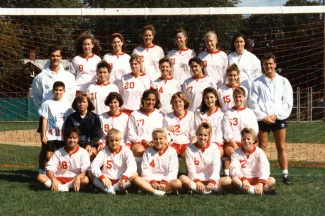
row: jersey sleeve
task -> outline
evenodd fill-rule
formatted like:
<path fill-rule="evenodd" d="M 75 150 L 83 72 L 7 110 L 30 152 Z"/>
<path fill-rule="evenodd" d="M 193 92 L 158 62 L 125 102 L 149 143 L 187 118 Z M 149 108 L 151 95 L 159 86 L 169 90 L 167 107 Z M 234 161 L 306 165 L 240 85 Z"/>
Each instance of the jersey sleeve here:
<path fill-rule="evenodd" d="M 101 168 L 104 164 L 104 158 L 105 150 L 101 150 L 103 151 L 100 151 L 92 162 L 91 165 L 91 171 L 92 175 L 96 177 L 97 178 L 98 178 L 103 175 L 101 169 Z"/>
<path fill-rule="evenodd" d="M 130 149 L 126 149 L 129 150 L 125 153 L 126 165 L 127 167 L 125 171 L 122 176 L 122 179 L 128 180 L 135 172 L 136 174 L 137 168 L 137 167 L 135 159 L 131 150 Z"/>
<path fill-rule="evenodd" d="M 42 97 L 43 91 L 42 87 L 41 82 L 39 79 L 39 75 L 37 76 L 33 79 L 32 86 L 32 90 L 33 102 L 35 106 L 37 109 L 37 110 L 41 107 L 42 103 Z"/>
<path fill-rule="evenodd" d="M 258 166 L 260 171 L 259 182 L 266 184 L 270 174 L 270 164 L 263 150 L 260 150 L 259 153 L 259 159 L 258 157 L 259 166 Z"/>
<path fill-rule="evenodd" d="M 81 160 L 81 166 L 80 168 L 81 172 L 85 172 L 90 166 L 90 159 L 88 153 L 85 151 L 84 150 L 81 156 L 82 157 Z"/>
<path fill-rule="evenodd" d="M 259 96 L 258 88 L 257 84 L 258 85 L 256 81 L 255 80 L 252 84 L 252 88 L 251 93 L 249 99 L 249 104 L 251 109 L 253 110 L 258 121 L 261 121 L 268 115 L 262 111 L 259 106 L 258 102 Z"/>
<path fill-rule="evenodd" d="M 146 150 L 143 155 L 143 156 L 141 164 L 141 174 L 144 179 L 149 182 L 152 180 L 151 175 L 152 177 L 151 173 L 152 175 L 151 171 L 150 166 L 149 162 L 150 163 L 148 155 L 149 154 L 147 150 Z"/>
<path fill-rule="evenodd" d="M 186 149 L 185 156 L 186 164 L 188 172 L 188 177 L 192 180 L 198 179 L 197 176 L 196 168 L 194 163 L 194 159 L 191 155 L 191 150 L 188 146 Z"/>
<path fill-rule="evenodd" d="M 229 115 L 228 112 L 224 115 L 222 122 L 222 126 L 224 134 L 224 137 L 227 142 L 228 142 L 232 139 L 234 139 L 234 135 L 232 129 L 230 125 Z"/>
<path fill-rule="evenodd" d="M 253 59 L 252 74 L 252 80 L 253 80 L 258 77 L 262 75 L 261 61 L 254 55 L 252 54 L 253 55 Z"/>
<path fill-rule="evenodd" d="M 59 158 L 59 150 L 57 150 L 52 156 L 48 162 L 45 169 L 49 171 L 52 171 L 54 173 L 57 171 L 60 165 Z"/>
<path fill-rule="evenodd" d="M 196 136 L 196 118 L 194 114 L 193 113 L 193 117 L 190 122 L 189 129 L 189 134 L 190 140 L 194 137 Z"/>
<path fill-rule="evenodd" d="M 169 160 L 168 173 L 167 175 L 163 177 L 163 181 L 164 180 L 168 182 L 173 181 L 171 180 L 177 179 L 177 176 L 179 167 L 178 156 L 175 150 L 173 148 L 169 156 Z M 168 147 L 171 148 L 173 147 Z"/>
<path fill-rule="evenodd" d="M 239 156 L 236 151 L 231 155 L 230 172 L 231 176 L 240 178 L 240 180 L 243 176 L 244 177 L 241 171 L 241 167 L 240 160 Z"/>
<path fill-rule="evenodd" d="M 223 144 L 224 133 L 223 124 L 224 114 L 223 111 L 221 115 L 217 120 L 217 122 L 215 132 L 215 138 L 218 144 Z"/>
<path fill-rule="evenodd" d="M 210 178 L 210 182 L 214 183 L 215 185 L 220 178 L 220 169 L 221 165 L 220 152 L 218 148 L 216 146 L 216 154 L 213 154 L 213 159 L 214 157 L 212 168 L 212 173 Z"/>
<path fill-rule="evenodd" d="M 223 82 L 221 86 L 225 84 L 226 84 L 227 77 L 227 73 L 226 71 L 228 67 L 228 58 L 226 54 L 224 52 L 223 62 L 223 66 L 222 70 L 223 76 Z"/>
<path fill-rule="evenodd" d="M 76 78 L 77 72 L 77 66 L 75 60 L 75 58 L 74 58 L 71 63 L 70 66 L 69 71 L 70 69 L 70 73 L 74 75 Z"/>
<path fill-rule="evenodd" d="M 94 118 L 94 123 L 92 127 L 91 135 L 89 144 L 93 147 L 97 147 L 97 145 L 99 141 L 102 136 L 102 133 L 101 122 L 98 115 L 95 114 L 94 116 L 95 120 Z"/>
<path fill-rule="evenodd" d="M 44 104 L 42 104 L 40 109 L 38 111 L 40 116 L 41 116 L 46 119 L 48 119 L 49 111 L 49 107 L 48 103 L 44 102 L 42 103 Z"/>
<path fill-rule="evenodd" d="M 202 122 L 200 116 L 200 114 L 198 110 L 196 110 L 194 114 L 195 118 L 195 125 L 197 129 L 198 127 Z"/>
<path fill-rule="evenodd" d="M 137 143 L 141 141 L 138 135 L 137 131 L 137 127 L 136 123 L 135 118 L 132 114 L 129 118 L 127 126 L 127 141 L 133 143 Z"/>
<path fill-rule="evenodd" d="M 283 80 L 284 84 L 284 90 L 282 100 L 280 103 L 281 103 L 277 108 L 275 115 L 276 115 L 278 119 L 283 120 L 289 117 L 291 113 L 293 105 L 293 90 L 290 82 L 286 79 Z"/>

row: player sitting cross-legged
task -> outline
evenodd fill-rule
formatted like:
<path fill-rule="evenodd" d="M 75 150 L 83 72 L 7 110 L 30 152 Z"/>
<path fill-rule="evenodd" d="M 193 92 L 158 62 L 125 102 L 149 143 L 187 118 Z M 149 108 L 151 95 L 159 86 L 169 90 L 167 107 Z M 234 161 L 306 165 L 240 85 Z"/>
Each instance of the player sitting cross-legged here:
<path fill-rule="evenodd" d="M 236 188 L 245 193 L 261 195 L 265 190 L 270 190 L 276 182 L 273 177 L 269 177 L 270 173 L 270 165 L 268 160 L 263 150 L 255 145 L 255 133 L 253 129 L 245 128 L 241 131 L 242 146 L 235 150 L 231 157 L 230 171 L 232 178 L 232 183 Z"/>
<path fill-rule="evenodd" d="M 137 175 L 137 168 L 136 164 L 135 159 L 130 149 L 121 145 L 122 136 L 120 131 L 113 128 L 107 133 L 106 140 L 106 146 L 103 150 L 98 153 L 96 157 L 93 161 L 91 165 L 91 172 L 94 177 L 93 181 L 94 185 L 102 190 L 107 193 L 115 195 L 116 191 L 120 191 L 125 192 L 125 189 L 129 187 Z"/>
<path fill-rule="evenodd" d="M 74 188 L 75 191 L 79 191 L 81 185 L 87 185 L 89 182 L 89 180 L 85 173 L 90 164 L 89 156 L 86 150 L 78 146 L 79 136 L 79 132 L 77 128 L 73 128 L 65 134 L 66 145 L 55 152 L 49 161 L 46 166 L 46 174 L 39 174 L 37 178 L 39 182 L 43 183 L 46 187 L 51 189 L 51 191 L 69 191 L 69 188 Z"/>
<path fill-rule="evenodd" d="M 178 169 L 178 159 L 177 155 L 176 150 L 168 145 L 167 140 L 167 136 L 166 132 L 162 129 L 156 129 L 152 132 L 153 142 L 153 146 L 148 148 L 144 153 L 142 163 L 141 162 L 142 177 L 137 177 L 134 182 L 143 190 L 152 194 L 157 195 L 163 196 L 167 192 L 180 190 L 182 187 L 181 181 L 177 179 Z"/>

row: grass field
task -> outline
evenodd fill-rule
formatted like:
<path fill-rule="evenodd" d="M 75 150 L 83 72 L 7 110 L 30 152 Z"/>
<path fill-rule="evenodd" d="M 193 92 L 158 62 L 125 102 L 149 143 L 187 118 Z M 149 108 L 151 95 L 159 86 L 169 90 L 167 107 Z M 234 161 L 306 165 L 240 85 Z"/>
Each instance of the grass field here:
<path fill-rule="evenodd" d="M 87 191 L 63 193 L 53 193 L 47 190 L 35 187 L 36 167 L 29 167 L 17 169 L 0 168 L 0 215 L 165 215 L 245 215 L 313 215 L 324 215 L 325 209 L 325 173 L 323 169 L 313 168 L 292 168 L 290 171 L 293 182 L 293 186 L 287 186 L 282 184 L 278 168 L 271 168 L 278 182 L 276 188 L 278 195 L 274 196 L 267 195 L 261 196 L 239 195 L 230 194 L 222 195 L 209 195 L 205 196 L 197 195 L 188 195 L 157 197 L 149 195 L 143 195 L 133 194 L 112 196 L 99 192 L 93 190 Z"/>

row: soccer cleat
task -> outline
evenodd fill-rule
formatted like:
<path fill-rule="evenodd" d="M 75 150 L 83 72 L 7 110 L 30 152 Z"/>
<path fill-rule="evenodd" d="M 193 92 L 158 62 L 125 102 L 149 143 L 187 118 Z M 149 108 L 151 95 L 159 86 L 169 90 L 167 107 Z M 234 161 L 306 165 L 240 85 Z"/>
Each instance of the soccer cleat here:
<path fill-rule="evenodd" d="M 117 195 L 116 194 L 112 187 L 105 187 L 104 191 L 109 194 L 113 195 Z"/>
<path fill-rule="evenodd" d="M 128 190 L 117 190 L 116 193 L 116 195 L 127 195 L 128 194 Z"/>
<path fill-rule="evenodd" d="M 265 195 L 277 195 L 277 194 L 276 190 L 267 190 L 262 193 Z"/>
<path fill-rule="evenodd" d="M 165 193 L 167 194 L 165 195 L 169 196 L 176 195 L 174 196 L 179 196 L 179 192 L 177 191 L 170 191 Z"/>
<path fill-rule="evenodd" d="M 291 185 L 291 181 L 288 174 L 283 174 L 282 177 L 283 183 L 289 185 Z"/>
<path fill-rule="evenodd" d="M 193 191 L 192 190 L 188 190 L 188 194 L 191 195 L 193 195 Z"/>

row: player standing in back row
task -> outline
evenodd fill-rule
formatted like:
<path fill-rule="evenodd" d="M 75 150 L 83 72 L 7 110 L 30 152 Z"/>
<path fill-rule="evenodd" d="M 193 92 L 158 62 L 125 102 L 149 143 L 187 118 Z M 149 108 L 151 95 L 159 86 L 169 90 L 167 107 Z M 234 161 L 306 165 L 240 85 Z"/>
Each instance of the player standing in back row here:
<path fill-rule="evenodd" d="M 288 161 L 285 146 L 286 132 L 287 124 L 286 120 L 291 113 L 293 104 L 293 91 L 290 82 L 284 77 L 276 73 L 276 59 L 274 55 L 270 53 L 264 55 L 263 60 L 264 74 L 254 80 L 252 88 L 252 93 L 250 99 L 250 106 L 257 118 L 259 126 L 258 141 L 259 139 L 259 146 L 265 151 L 267 148 L 269 133 L 272 129 L 278 154 L 278 160 L 282 171 L 284 183 L 290 185 L 291 183 L 288 171 Z"/>

